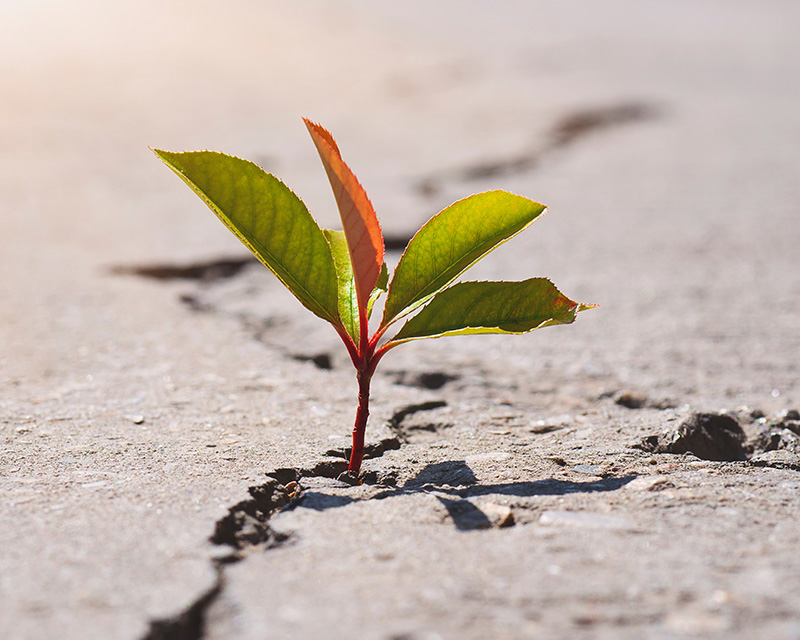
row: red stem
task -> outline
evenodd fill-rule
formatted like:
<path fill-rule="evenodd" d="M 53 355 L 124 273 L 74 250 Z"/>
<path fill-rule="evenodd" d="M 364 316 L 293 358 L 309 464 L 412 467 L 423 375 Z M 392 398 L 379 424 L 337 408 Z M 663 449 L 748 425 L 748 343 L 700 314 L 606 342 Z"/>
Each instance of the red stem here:
<path fill-rule="evenodd" d="M 350 351 L 356 369 L 359 388 L 358 396 L 359 400 L 352 437 L 352 449 L 348 469 L 350 473 L 358 474 L 363 460 L 364 452 L 365 434 L 369 411 L 370 382 L 378 363 L 385 353 L 398 343 L 389 342 L 378 348 L 378 342 L 386 328 L 380 329 L 369 339 L 368 333 L 366 311 L 362 310 L 360 317 L 360 334 L 359 347 L 357 353 L 353 353 L 354 349 Z M 352 345 L 352 340 L 347 336 L 346 344 Z"/>
<path fill-rule="evenodd" d="M 352 448 L 348 471 L 357 474 L 359 473 L 364 453 L 364 446 L 366 426 L 369 413 L 369 390 L 372 373 L 370 369 L 373 351 L 369 338 L 368 323 L 366 308 L 360 308 L 359 313 L 360 334 L 357 357 L 353 359 L 356 368 L 359 388 L 358 396 L 359 400 L 352 437 Z"/>
<path fill-rule="evenodd" d="M 359 392 L 359 403 L 354 424 L 352 450 L 349 464 L 348 471 L 357 474 L 359 473 L 364 454 L 364 447 L 366 426 L 369 413 L 369 399 L 371 374 L 363 370 L 359 370 L 358 374 Z"/>

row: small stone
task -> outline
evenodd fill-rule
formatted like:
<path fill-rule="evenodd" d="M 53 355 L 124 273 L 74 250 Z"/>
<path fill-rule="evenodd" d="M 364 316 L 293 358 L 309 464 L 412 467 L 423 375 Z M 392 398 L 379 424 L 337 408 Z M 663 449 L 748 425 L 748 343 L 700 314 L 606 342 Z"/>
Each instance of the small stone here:
<path fill-rule="evenodd" d="M 143 424 L 145 421 L 145 417 L 142 415 L 135 415 L 130 417 L 130 420 L 135 424 Z"/>
<path fill-rule="evenodd" d="M 512 509 L 506 505 L 503 505 L 495 503 L 489 503 L 482 506 L 482 511 L 488 518 L 492 524 L 497 527 L 502 528 L 513 526 L 515 522 Z"/>
<path fill-rule="evenodd" d="M 293 481 L 288 483 L 285 488 L 290 497 L 294 497 L 300 489 L 299 483 Z"/>
<path fill-rule="evenodd" d="M 659 491 L 669 487 L 672 487 L 673 485 L 667 476 L 659 475 L 653 476 L 641 476 L 633 480 L 626 485 L 625 484 L 625 489 L 629 491 L 643 492 L 652 491 Z"/>
<path fill-rule="evenodd" d="M 459 499 L 455 500 L 444 496 L 437 496 L 438 500 L 446 509 L 449 517 L 458 529 L 464 531 L 470 530 L 487 529 L 494 527 L 504 528 L 514 526 L 514 517 L 510 507 L 495 503 L 484 503 L 479 506 L 467 499 Z"/>
<path fill-rule="evenodd" d="M 752 466 L 791 469 L 800 471 L 800 456 L 785 449 L 777 449 L 779 450 L 768 451 L 754 455 L 749 461 Z"/>

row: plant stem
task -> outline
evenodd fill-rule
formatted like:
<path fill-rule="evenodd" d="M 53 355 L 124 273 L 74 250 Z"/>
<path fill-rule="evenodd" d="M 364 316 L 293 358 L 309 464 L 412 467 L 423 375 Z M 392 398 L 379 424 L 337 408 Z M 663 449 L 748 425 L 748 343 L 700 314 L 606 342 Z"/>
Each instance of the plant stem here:
<path fill-rule="evenodd" d="M 366 426 L 369 413 L 369 402 L 370 384 L 372 373 L 366 370 L 369 366 L 369 358 L 365 359 L 366 366 L 362 369 L 360 367 L 358 371 L 359 395 L 359 402 L 353 430 L 353 435 L 352 450 L 349 464 L 348 471 L 357 474 L 359 473 L 364 453 L 364 447 Z"/>

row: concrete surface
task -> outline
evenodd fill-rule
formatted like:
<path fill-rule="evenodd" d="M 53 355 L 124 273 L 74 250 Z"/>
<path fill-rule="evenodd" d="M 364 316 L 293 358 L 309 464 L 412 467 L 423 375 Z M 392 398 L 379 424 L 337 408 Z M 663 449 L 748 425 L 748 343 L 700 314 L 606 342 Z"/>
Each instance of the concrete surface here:
<path fill-rule="evenodd" d="M 307 2 L 77 2 L 0 1 L 0 452 L 0 638 L 493 638 L 800 638 L 798 469 L 642 451 L 631 446 L 700 410 L 735 414 L 753 443 L 764 422 L 800 405 L 800 72 L 799 7 L 788 0 L 605 2 Z M 549 204 L 550 214 L 470 272 L 476 278 L 551 277 L 567 295 L 602 305 L 570 325 L 519 337 L 473 337 L 407 345 L 387 356 L 375 380 L 368 441 L 397 438 L 400 446 L 364 464 L 384 484 L 350 487 L 335 480 L 329 450 L 346 446 L 355 406 L 355 383 L 337 336 L 286 294 L 147 148 L 216 149 L 252 159 L 287 181 L 324 226 L 335 226 L 337 214 L 301 114 L 328 126 L 373 200 L 386 233 L 399 241 L 456 197 L 502 187 Z M 288 489 L 266 473 L 325 468 Z M 228 522 L 237 522 L 237 548 L 208 539 Z M 280 514 L 263 506 L 263 494 L 292 501 Z M 208 268 L 221 258 L 235 261 L 227 274 Z"/>

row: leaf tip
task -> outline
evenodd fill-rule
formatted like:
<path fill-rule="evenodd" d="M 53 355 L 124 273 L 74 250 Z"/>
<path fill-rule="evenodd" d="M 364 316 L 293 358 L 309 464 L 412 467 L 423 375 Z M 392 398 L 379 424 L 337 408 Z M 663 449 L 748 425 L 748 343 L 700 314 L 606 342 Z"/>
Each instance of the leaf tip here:
<path fill-rule="evenodd" d="M 319 124 L 306 117 L 302 117 L 303 120 L 309 132 L 314 140 L 321 139 L 325 141 L 341 159 L 341 153 L 331 133 Z"/>

